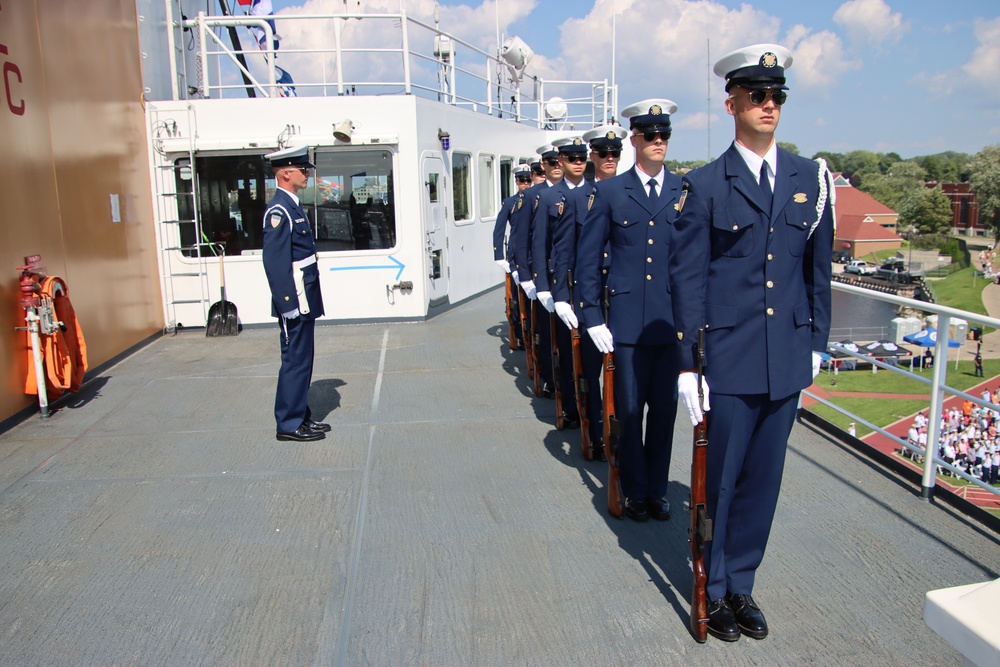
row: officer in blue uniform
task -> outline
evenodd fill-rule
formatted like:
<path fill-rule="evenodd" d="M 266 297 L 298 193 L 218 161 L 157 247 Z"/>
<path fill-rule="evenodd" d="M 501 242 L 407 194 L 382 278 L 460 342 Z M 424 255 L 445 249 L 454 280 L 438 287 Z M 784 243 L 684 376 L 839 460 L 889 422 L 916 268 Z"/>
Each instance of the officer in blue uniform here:
<path fill-rule="evenodd" d="M 622 139 L 628 132 L 618 125 L 607 125 L 590 130 L 583 135 L 583 141 L 589 143 L 590 150 L 589 157 L 595 168 L 595 180 L 586 180 L 582 185 L 569 191 L 566 201 L 567 214 L 575 224 L 558 226 L 553 232 L 552 243 L 552 261 L 554 275 L 563 276 L 576 271 L 576 253 L 579 231 L 585 222 L 589 197 L 593 193 L 595 181 L 606 180 L 615 176 L 622 149 Z M 606 461 L 603 443 L 603 416 L 601 390 L 601 366 L 604 359 L 589 335 L 583 335 L 580 342 L 584 379 L 589 389 L 586 405 L 593 460 Z M 579 328 L 581 315 L 571 301 L 569 284 L 564 280 L 552 286 L 555 311 L 567 328 Z M 609 252 L 606 247 L 601 277 L 606 277 Z M 578 290 L 578 285 L 573 285 L 573 290 Z"/>
<path fill-rule="evenodd" d="M 569 327 L 555 315 L 554 289 L 564 290 L 567 282 L 566 262 L 557 270 L 554 242 L 556 238 L 575 234 L 575 210 L 567 200 L 578 190 L 585 190 L 588 183 L 583 176 L 587 165 L 587 146 L 581 137 L 560 139 L 554 142 L 564 177 L 552 187 L 542 190 L 533 211 L 532 258 L 532 275 L 536 286 L 538 302 L 548 311 L 548 318 L 557 317 L 556 328 L 557 338 L 555 342 L 560 362 L 560 381 L 563 415 L 558 416 L 557 423 L 567 428 L 575 428 L 579 426 L 572 362 L 572 342 Z"/>
<path fill-rule="evenodd" d="M 556 184 L 563 178 L 563 172 L 558 159 L 558 152 L 547 144 L 538 149 L 541 158 L 540 162 L 546 179 L 526 189 L 522 194 L 524 199 L 523 204 L 512 216 L 510 239 L 514 246 L 512 270 L 517 272 L 519 284 L 529 300 L 534 301 L 537 297 L 537 291 L 531 271 L 531 259 L 533 212 L 539 195 L 544 189 Z M 537 326 L 538 338 L 538 369 L 541 373 L 542 383 L 541 394 L 551 399 L 554 395 L 552 384 L 552 373 L 550 352 L 549 331 L 547 326 Z"/>
<path fill-rule="evenodd" d="M 263 227 L 263 263 L 271 293 L 272 315 L 279 318 L 280 330 L 281 360 L 275 401 L 276 435 L 278 441 L 310 441 L 323 439 L 331 426 L 313 420 L 307 399 L 313 371 L 315 320 L 324 314 L 313 231 L 305 212 L 300 205 L 297 193 L 308 185 L 309 169 L 315 168 L 308 159 L 308 147 L 302 146 L 277 151 L 266 156 L 274 173 L 277 189 L 265 212 Z"/>
<path fill-rule="evenodd" d="M 671 286 L 682 356 L 678 392 L 694 424 L 710 406 L 706 485 L 708 512 L 713 521 L 713 539 L 706 544 L 705 561 L 708 576 L 709 632 L 724 641 L 736 641 L 741 633 L 759 640 L 768 634 L 768 626 L 752 594 L 756 570 L 761 563 L 777 503 L 787 443 L 801 390 L 812 383 L 828 341 L 831 309 L 830 282 L 833 233 L 832 182 L 825 167 L 776 147 L 775 132 L 786 98 L 785 71 L 793 60 L 788 50 L 775 44 L 759 44 L 728 53 L 713 67 L 716 74 L 726 79 L 726 109 L 735 121 L 735 143 L 717 160 L 685 176 L 680 215 L 676 223 L 678 246 L 671 263 Z M 705 397 L 699 402 L 695 369 L 699 328 L 705 330 Z"/>
<path fill-rule="evenodd" d="M 507 274 L 511 274 L 511 259 L 513 255 L 513 249 L 509 241 L 505 241 L 507 226 L 517 208 L 523 205 L 523 191 L 531 185 L 531 171 L 529 165 L 521 164 L 514 168 L 513 172 L 518 192 L 504 200 L 497 215 L 493 234 L 494 250 L 494 259 L 498 266 Z M 516 335 L 519 347 L 523 348 L 518 299 L 514 298 L 510 306 L 515 324 Z"/>
<path fill-rule="evenodd" d="M 636 153 L 636 167 L 596 185 L 578 243 L 576 262 L 583 318 L 588 333 L 601 353 L 614 352 L 616 368 L 614 392 L 618 419 L 623 422 L 624 434 L 619 443 L 619 468 L 626 515 L 634 521 L 667 520 L 671 512 L 666 496 L 677 402 L 675 388 L 679 360 L 667 268 L 674 246 L 673 225 L 682 180 L 663 166 L 671 131 L 670 116 L 677 108 L 673 101 L 654 99 L 628 106 L 621 114 L 630 120 L 631 141 Z M 610 261 L 606 284 L 609 295 L 608 320 L 604 318 L 602 266 L 606 245 L 610 243 Z M 643 432 L 644 408 L 649 409 Z"/>

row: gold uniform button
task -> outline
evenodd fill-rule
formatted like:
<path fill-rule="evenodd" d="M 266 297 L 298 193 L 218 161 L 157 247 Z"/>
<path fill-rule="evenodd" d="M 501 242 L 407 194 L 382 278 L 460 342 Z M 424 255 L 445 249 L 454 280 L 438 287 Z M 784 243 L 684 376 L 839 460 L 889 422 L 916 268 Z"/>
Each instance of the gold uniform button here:
<path fill-rule="evenodd" d="M 606 258 L 608 257 L 608 253 L 605 252 L 603 255 L 605 259 Z"/>
<path fill-rule="evenodd" d="M 623 220 L 623 225 L 627 225 L 628 223 L 628 222 L 626 219 L 624 222 Z"/>
<path fill-rule="evenodd" d="M 651 275 L 647 275 L 646 277 L 647 281 L 650 281 L 652 279 Z"/>
<path fill-rule="evenodd" d="M 602 269 L 602 274 L 607 274 L 607 269 Z"/>
<path fill-rule="evenodd" d="M 769 288 L 773 288 L 773 281 L 768 280 L 766 283 L 766 287 Z"/>
<path fill-rule="evenodd" d="M 649 223 L 650 226 L 654 226 L 654 221 L 650 220 Z"/>
<path fill-rule="evenodd" d="M 649 245 L 651 245 L 655 242 L 651 239 L 649 239 L 648 242 Z"/>
<path fill-rule="evenodd" d="M 652 262 L 652 258 L 651 257 L 647 257 L 647 263 L 651 263 Z"/>
<path fill-rule="evenodd" d="M 285 301 L 289 301 L 289 296 L 285 296 L 284 299 Z"/>
<path fill-rule="evenodd" d="M 774 255 L 769 253 L 767 256 L 767 260 L 770 261 L 772 261 L 774 256 L 772 256 Z"/>
<path fill-rule="evenodd" d="M 807 227 L 808 223 L 807 221 L 803 221 L 802 225 Z"/>
<path fill-rule="evenodd" d="M 770 233 L 774 233 L 774 229 L 772 226 L 769 230 Z"/>
<path fill-rule="evenodd" d="M 737 231 L 739 228 L 738 224 L 734 224 L 732 228 L 735 231 Z"/>
<path fill-rule="evenodd" d="M 769 316 L 774 314 L 774 309 L 769 307 L 770 308 L 767 308 L 766 312 Z"/>

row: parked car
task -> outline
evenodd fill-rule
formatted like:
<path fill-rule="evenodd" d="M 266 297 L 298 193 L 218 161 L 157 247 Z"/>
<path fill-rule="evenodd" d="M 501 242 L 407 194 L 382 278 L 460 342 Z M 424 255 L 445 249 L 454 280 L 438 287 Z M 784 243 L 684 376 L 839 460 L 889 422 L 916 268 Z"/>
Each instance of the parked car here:
<path fill-rule="evenodd" d="M 911 282 L 916 278 L 923 277 L 923 271 L 914 271 L 908 270 L 904 261 L 900 258 L 890 258 L 883 263 L 877 270 L 877 276 L 890 282 L 907 284 Z"/>
<path fill-rule="evenodd" d="M 864 260 L 855 259 L 848 261 L 844 268 L 844 272 L 854 274 L 867 276 L 876 274 L 878 270 L 876 266 L 873 264 Z"/>
<path fill-rule="evenodd" d="M 840 264 L 846 264 L 851 258 L 849 254 L 845 251 L 834 251 L 832 254 L 832 262 Z"/>

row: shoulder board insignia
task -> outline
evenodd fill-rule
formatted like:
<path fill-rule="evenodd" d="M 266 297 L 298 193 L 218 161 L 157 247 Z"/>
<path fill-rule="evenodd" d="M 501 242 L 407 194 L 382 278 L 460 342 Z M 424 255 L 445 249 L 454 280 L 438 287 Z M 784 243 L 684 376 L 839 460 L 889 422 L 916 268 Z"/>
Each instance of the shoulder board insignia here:
<path fill-rule="evenodd" d="M 679 213 L 682 212 L 684 206 L 686 201 L 686 198 L 688 194 L 687 188 L 683 189 L 678 202 L 675 204 L 675 208 Z"/>
<path fill-rule="evenodd" d="M 557 214 L 558 216 L 562 216 L 564 209 L 564 203 L 565 202 L 561 201 L 557 204 Z"/>
<path fill-rule="evenodd" d="M 595 194 L 591 193 L 588 198 L 588 202 L 587 207 L 588 211 L 590 211 L 594 202 L 595 196 Z"/>
<path fill-rule="evenodd" d="M 281 223 L 283 217 L 279 214 L 272 214 L 270 217 L 270 223 L 273 228 L 277 228 Z"/>
<path fill-rule="evenodd" d="M 795 193 L 793 197 L 793 201 L 800 204 L 808 202 L 808 198 L 806 194 L 801 192 L 799 193 Z"/>
<path fill-rule="evenodd" d="M 523 203 L 523 198 L 519 198 L 517 202 L 517 210 L 521 210 L 520 209 Z"/>
<path fill-rule="evenodd" d="M 537 209 L 539 199 L 540 198 L 536 197 L 533 204 L 533 210 Z"/>

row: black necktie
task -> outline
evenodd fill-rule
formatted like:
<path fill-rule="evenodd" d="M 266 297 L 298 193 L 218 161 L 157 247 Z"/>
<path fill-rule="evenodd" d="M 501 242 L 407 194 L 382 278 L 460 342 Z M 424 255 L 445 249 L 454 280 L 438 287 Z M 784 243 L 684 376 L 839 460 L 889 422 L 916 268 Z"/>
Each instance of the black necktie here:
<path fill-rule="evenodd" d="M 651 179 L 648 181 L 649 191 L 649 199 L 651 206 L 651 208 L 655 209 L 658 202 L 658 198 L 656 190 L 657 182 L 655 179 Z"/>
<path fill-rule="evenodd" d="M 763 196 L 764 209 L 770 216 L 773 195 L 768 173 L 766 161 L 762 163 L 759 179 L 759 183 Z"/>

